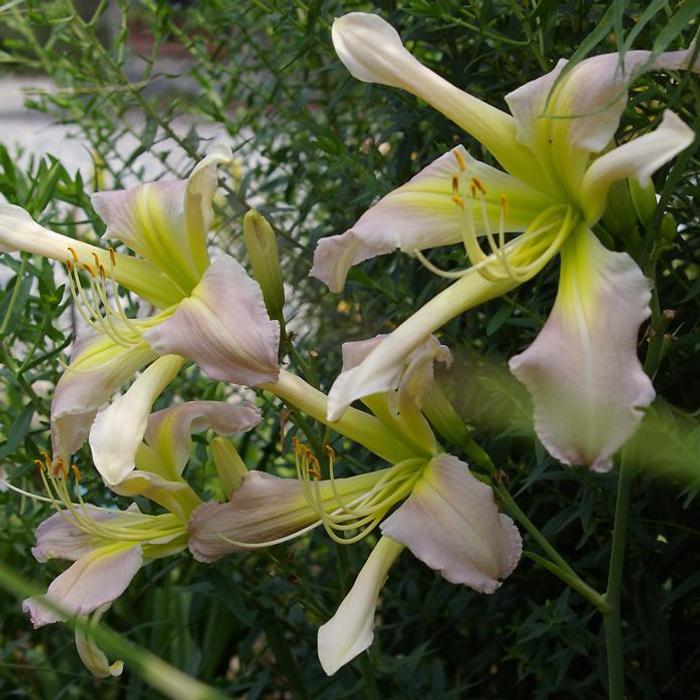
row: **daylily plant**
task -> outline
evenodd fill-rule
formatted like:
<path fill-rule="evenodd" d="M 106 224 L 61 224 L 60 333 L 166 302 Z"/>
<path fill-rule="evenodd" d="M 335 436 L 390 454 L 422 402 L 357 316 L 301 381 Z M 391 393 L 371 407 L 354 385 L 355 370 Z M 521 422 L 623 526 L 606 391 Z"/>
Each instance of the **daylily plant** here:
<path fill-rule="evenodd" d="M 416 60 L 404 47 L 396 30 L 376 14 L 350 13 L 333 22 L 333 43 L 340 58 L 356 79 L 405 89 L 431 104 L 484 145 L 505 170 L 496 169 L 472 157 L 461 145 L 452 149 L 368 210 L 348 232 L 319 241 L 311 273 L 339 292 L 352 265 L 399 248 L 421 260 L 431 271 L 456 281 L 401 325 L 354 369 L 340 375 L 329 393 L 328 417 L 335 420 L 353 400 L 386 390 L 401 363 L 433 332 L 468 308 L 503 294 L 537 274 L 558 253 L 562 254 L 559 287 L 552 313 L 531 347 L 510 360 L 511 370 L 528 388 L 534 400 L 536 432 L 551 454 L 566 464 L 586 464 L 599 471 L 610 469 L 612 456 L 633 432 L 656 394 L 636 355 L 638 326 L 649 316 L 650 284 L 629 254 L 607 250 L 591 229 L 603 214 L 610 185 L 627 177 L 648 184 L 651 175 L 693 141 L 693 131 L 668 109 L 656 129 L 616 147 L 613 140 L 626 101 L 628 85 L 646 70 L 699 69 L 692 50 L 655 54 L 643 50 L 583 59 L 569 71 L 562 59 L 552 71 L 505 96 L 511 115 L 458 89 Z M 440 271 L 422 253 L 426 248 L 461 243 L 471 264 L 464 270 Z M 479 238 L 490 248 L 485 253 Z"/>
<path fill-rule="evenodd" d="M 278 379 L 279 324 L 269 319 L 260 289 L 236 260 L 225 254 L 210 261 L 206 238 L 213 217 L 212 202 L 217 186 L 217 165 L 231 161 L 230 148 L 218 145 L 197 165 L 186 180 L 160 181 L 123 190 L 94 193 L 91 202 L 108 227 L 104 238 L 120 240 L 138 255 L 131 256 L 104 249 L 58 234 L 37 224 L 26 211 L 14 205 L 0 204 L 0 245 L 2 249 L 35 253 L 66 263 L 71 291 L 88 330 L 78 339 L 68 368 L 57 385 L 52 404 L 52 438 L 54 455 L 65 460 L 83 444 L 97 411 L 127 379 L 162 355 L 171 359 L 149 375 L 156 384 L 165 386 L 185 359 L 194 361 L 212 378 L 252 386 Z M 116 285 L 130 289 L 157 310 L 146 318 L 129 318 L 125 312 Z M 80 274 L 88 277 L 85 285 Z"/>
<path fill-rule="evenodd" d="M 392 378 L 392 388 L 367 398 L 365 402 L 403 450 L 379 443 L 377 452 L 385 457 L 392 451 L 400 458 L 391 467 L 346 478 L 334 478 L 334 453 L 328 448 L 329 479 L 321 479 L 321 466 L 309 448 L 295 441 L 298 479 L 281 478 L 253 470 L 244 475 L 240 486 L 226 503 L 208 502 L 196 508 L 190 517 L 188 547 L 195 558 L 209 563 L 231 552 L 270 546 L 302 535 L 322 525 L 334 541 L 344 545 L 359 541 L 379 527 L 382 532 L 353 587 L 333 617 L 318 630 L 318 654 L 324 670 L 330 675 L 372 644 L 374 613 L 381 588 L 393 563 L 406 546 L 417 557 L 449 581 L 485 593 L 493 593 L 516 566 L 522 549 L 520 534 L 510 518 L 498 512 L 492 489 L 472 475 L 466 463 L 443 452 L 420 409 L 421 399 L 432 383 L 434 361 L 449 362 L 449 351 L 431 337 L 413 352 Z M 387 338 L 381 336 L 370 340 L 343 345 L 343 372 L 349 372 Z M 359 433 L 352 423 L 361 413 L 350 408 L 351 416 L 331 425 L 341 433 Z M 364 443 L 375 451 L 375 444 L 371 438 Z"/>

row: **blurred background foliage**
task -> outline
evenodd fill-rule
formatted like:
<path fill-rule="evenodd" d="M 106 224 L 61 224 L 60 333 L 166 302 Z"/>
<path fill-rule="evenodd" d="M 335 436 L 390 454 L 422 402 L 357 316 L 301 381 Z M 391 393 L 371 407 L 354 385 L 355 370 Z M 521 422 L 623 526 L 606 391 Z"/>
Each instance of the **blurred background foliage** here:
<path fill-rule="evenodd" d="M 416 55 L 450 81 L 501 109 L 505 93 L 551 69 L 559 58 L 634 48 L 683 48 L 696 36 L 699 3 L 487 0 L 410 0 L 375 2 L 301 0 L 92 2 L 17 0 L 0 4 L 0 60 L 5 72 L 47 76 L 56 87 L 27 95 L 27 106 L 68 127 L 71 148 L 88 150 L 94 167 L 76 174 L 51 155 L 19 161 L 8 134 L 0 134 L 0 192 L 51 228 L 93 240 L 105 229 L 88 202 L 94 189 L 124 187 L 146 179 L 184 176 L 214 135 L 229 141 L 239 161 L 225 176 L 212 243 L 243 258 L 241 216 L 250 205 L 264 211 L 278 231 L 288 289 L 288 321 L 308 379 L 326 389 L 340 370 L 339 343 L 389 331 L 444 285 L 407 255 L 385 256 L 354 270 L 341 297 L 307 276 L 316 239 L 346 230 L 369 205 L 458 141 L 484 160 L 491 157 L 444 117 L 405 93 L 354 81 L 335 57 L 329 37 L 332 19 L 350 10 L 375 10 L 395 24 Z M 316 627 L 332 613 L 370 549 L 364 543 L 341 549 L 319 533 L 298 542 L 201 566 L 186 555 L 153 563 L 143 570 L 108 615 L 108 623 L 124 635 L 234 698 L 604 698 L 605 668 L 601 618 L 578 595 L 526 558 L 495 596 L 483 596 L 449 584 L 406 553 L 395 566 L 383 593 L 374 647 L 329 680 L 315 657 Z M 691 698 L 700 695 L 700 520 L 697 515 L 700 434 L 694 420 L 700 389 L 698 370 L 700 292 L 696 148 L 692 148 L 654 178 L 662 197 L 654 217 L 643 225 L 631 220 L 625 190 L 596 232 L 611 246 L 628 250 L 654 279 L 660 313 L 644 328 L 639 354 L 658 353 L 663 358 L 654 381 L 661 397 L 651 412 L 633 454 L 643 469 L 635 479 L 623 593 L 628 695 L 634 698 Z M 561 466 L 531 437 L 529 399 L 506 371 L 505 361 L 533 340 L 557 292 L 554 266 L 534 282 L 451 323 L 441 335 L 458 360 L 440 379 L 503 474 L 518 502 L 593 587 L 605 588 L 616 478 Z M 0 463 L 10 481 L 36 493 L 41 489 L 32 461 L 47 445 L 48 405 L 70 343 L 74 322 L 60 269 L 36 257 L 2 255 L 7 282 L 0 296 L 0 355 L 2 378 Z M 135 674 L 97 682 L 82 668 L 64 625 L 32 631 L 16 600 L 1 592 L 0 696 L 10 698 L 126 698 L 155 697 Z M 693 75 L 648 75 L 636 83 L 619 138 L 648 131 L 668 106 L 697 129 L 700 86 Z M 0 557 L 42 586 L 63 566 L 37 564 L 30 555 L 34 529 L 51 508 L 7 491 L 0 493 Z M 290 475 L 293 463 L 287 437 L 281 444 L 281 423 L 294 424 L 277 403 L 261 396 L 265 426 L 236 440 L 249 467 Z M 232 389 L 207 380 L 193 368 L 162 398 L 224 398 Z M 203 496 L 220 496 L 204 437 L 199 435 L 187 474 Z M 102 504 L 120 502 L 91 474 L 86 448 L 78 457 L 85 499 Z M 347 474 L 378 466 L 362 451 L 335 440 L 340 468 Z M 442 249 L 431 256 L 440 266 L 461 265 L 460 253 Z"/>

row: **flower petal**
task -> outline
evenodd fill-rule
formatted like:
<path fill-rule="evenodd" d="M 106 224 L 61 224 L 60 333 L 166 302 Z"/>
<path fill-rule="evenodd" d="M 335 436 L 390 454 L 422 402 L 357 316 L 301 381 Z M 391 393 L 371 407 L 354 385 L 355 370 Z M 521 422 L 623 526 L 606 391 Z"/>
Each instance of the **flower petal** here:
<path fill-rule="evenodd" d="M 124 664 L 122 660 L 118 660 L 110 664 L 105 654 L 97 645 L 93 638 L 81 630 L 76 627 L 75 634 L 76 649 L 81 660 L 88 670 L 96 677 L 116 677 L 120 676 L 123 670 Z M 110 605 L 106 604 L 96 610 L 91 621 L 92 624 L 96 624 Z"/>
<path fill-rule="evenodd" d="M 509 175 L 471 157 L 462 146 L 458 146 L 435 160 L 404 185 L 389 193 L 363 215 L 352 228 L 343 234 L 319 240 L 314 256 L 314 264 L 310 274 L 321 280 L 334 292 L 341 291 L 350 268 L 363 261 L 399 249 L 410 254 L 418 250 L 462 242 L 463 215 L 454 201 L 453 179 L 466 177 L 468 181 L 478 180 L 485 193 L 484 198 L 490 224 L 488 234 L 498 230 L 504 199 L 507 203 L 504 225 L 506 231 L 523 231 L 537 214 L 552 204 L 550 198 Z M 477 234 L 485 234 L 487 226 L 479 204 L 474 217 L 474 226 Z"/>
<path fill-rule="evenodd" d="M 138 377 L 124 395 L 119 397 L 98 413 L 90 431 L 89 440 L 94 464 L 108 487 L 117 486 L 135 467 L 135 456 L 147 428 L 148 418 L 153 404 L 157 398 L 177 374 L 183 363 L 183 359 L 175 355 L 167 355 L 157 359 Z"/>
<path fill-rule="evenodd" d="M 433 367 L 435 362 L 440 362 L 449 366 L 452 361 L 451 353 L 448 347 L 439 343 L 435 336 L 430 336 L 420 345 L 414 349 L 412 353 L 405 358 L 403 366 L 397 368 L 397 373 L 391 388 L 403 390 L 419 401 L 429 387 L 433 380 Z M 358 341 L 345 342 L 342 346 L 342 372 L 347 372 L 358 366 L 387 338 L 389 334 L 381 334 L 369 339 Z"/>
<path fill-rule="evenodd" d="M 212 562 L 227 554 L 245 549 L 233 542 L 254 544 L 278 539 L 302 529 L 316 521 L 317 516 L 304 497 L 300 483 L 297 479 L 279 478 L 259 471 L 250 471 L 244 476 L 241 488 L 233 493 L 228 503 L 207 502 L 193 512 L 189 522 L 189 550 L 197 561 Z"/>
<path fill-rule="evenodd" d="M 216 169 L 219 164 L 231 161 L 231 150 L 222 146 L 206 157 L 196 166 L 187 180 L 165 181 L 143 184 L 129 189 L 94 193 L 92 197 L 93 208 L 108 225 L 105 237 L 119 239 L 140 255 L 154 264 L 177 282 L 186 294 L 198 283 L 209 262 L 206 246 L 206 233 L 212 217 L 211 204 L 217 185 Z"/>
<path fill-rule="evenodd" d="M 632 434 L 642 418 L 641 408 L 650 404 L 656 394 L 636 355 L 638 327 L 649 316 L 650 284 L 629 254 L 607 251 L 590 230 L 582 226 L 570 238 L 562 250 L 562 264 L 558 294 L 552 312 L 532 345 L 524 352 L 512 358 L 509 364 L 514 375 L 528 387 L 535 405 L 535 429 L 543 444 L 553 456 L 566 464 L 587 464 L 597 471 L 610 470 L 612 456 Z"/>
<path fill-rule="evenodd" d="M 493 282 L 483 278 L 477 270 L 472 269 L 463 277 L 432 299 L 384 339 L 380 346 L 371 351 L 359 365 L 342 373 L 335 381 L 328 394 L 327 415 L 328 420 L 337 420 L 354 400 L 391 389 L 412 353 L 443 325 L 466 310 L 505 293 L 519 284 L 510 278 Z"/>
<path fill-rule="evenodd" d="M 597 158 L 587 170 L 583 180 L 583 198 L 585 205 L 586 217 L 589 224 L 598 220 L 603 213 L 608 189 L 615 182 L 624 178 L 635 178 L 643 185 L 647 184 L 652 174 L 693 142 L 695 133 L 673 112 L 666 110 L 660 125 L 653 131 L 630 141 Z"/>
<path fill-rule="evenodd" d="M 627 88 L 643 73 L 650 70 L 686 68 L 691 54 L 689 50 L 663 53 L 653 59 L 650 51 L 627 51 L 623 57 L 618 53 L 594 56 L 580 61 L 555 85 L 557 79 L 567 62 L 562 58 L 551 72 L 520 87 L 505 97 L 516 122 L 519 141 L 533 150 L 555 184 L 559 180 L 564 190 L 574 195 L 578 191 L 588 160 L 588 154 L 600 152 L 609 144 L 617 129 L 620 117 L 627 103 Z M 697 63 L 691 70 L 699 70 Z"/>
<path fill-rule="evenodd" d="M 0 203 L 0 250 L 11 251 L 23 251 L 39 255 L 65 263 L 69 261 L 80 264 L 87 264 L 94 267 L 96 259 L 107 271 L 111 268 L 116 281 L 131 290 L 157 307 L 166 307 L 180 300 L 183 295 L 168 277 L 152 264 L 144 260 L 108 251 L 47 229 L 34 221 L 27 211 L 18 206 Z"/>
<path fill-rule="evenodd" d="M 279 539 L 304 530 L 318 521 L 318 514 L 308 503 L 299 480 L 295 478 L 282 478 L 257 471 L 250 471 L 243 478 L 242 486 L 230 496 L 229 503 L 206 502 L 193 512 L 188 525 L 189 537 L 188 546 L 196 561 L 211 562 L 229 553 L 241 551 L 246 548 L 243 544 L 254 545 Z M 347 498 L 364 493 L 373 486 L 386 470 L 379 470 L 374 472 L 353 477 L 313 482 L 313 487 L 319 489 L 318 496 L 321 503 L 337 507 L 338 497 Z"/>
<path fill-rule="evenodd" d="M 328 423 L 331 429 L 364 446 L 375 454 L 390 463 L 396 463 L 414 456 L 413 451 L 397 440 L 392 431 L 381 423 L 377 418 L 362 410 L 348 408 L 338 420 Z M 294 373 L 281 369 L 277 383 L 262 385 L 264 390 L 272 393 L 320 422 L 327 422 L 328 402 L 327 395 L 312 386 Z"/>
<path fill-rule="evenodd" d="M 156 473 L 134 469 L 126 474 L 119 482 L 109 487 L 117 494 L 131 498 L 138 496 L 143 496 L 161 505 L 183 522 L 187 521 L 193 510 L 201 504 L 201 500 L 186 481 L 179 479 L 174 481 L 164 478 Z"/>
<path fill-rule="evenodd" d="M 466 585 L 481 593 L 493 593 L 500 585 L 499 580 L 508 576 L 518 563 L 523 548 L 520 534 L 510 518 L 499 513 L 492 489 L 472 476 L 467 465 L 452 455 L 441 454 L 428 464 L 408 500 L 380 525 L 382 533 L 408 547 L 415 556 L 452 583 Z"/>
<path fill-rule="evenodd" d="M 120 544 L 101 547 L 90 552 L 75 562 L 49 585 L 46 597 L 70 614 L 85 615 L 114 600 L 121 595 L 140 568 L 143 562 L 141 546 Z M 22 605 L 23 611 L 29 614 L 35 628 L 62 620 L 60 616 L 42 604 L 43 595 L 26 599 Z"/>
<path fill-rule="evenodd" d="M 332 29 L 332 39 L 337 54 L 353 76 L 363 81 L 387 85 L 403 89 L 425 100 L 481 142 L 509 172 L 517 175 L 538 166 L 531 155 L 516 141 L 514 120 L 508 114 L 460 90 L 423 65 L 406 50 L 397 31 L 378 15 L 354 12 L 335 20 Z"/>
<path fill-rule="evenodd" d="M 386 392 L 368 397 L 364 397 L 364 401 L 381 421 L 394 432 L 397 437 L 419 454 L 423 453 L 430 455 L 435 454 L 436 444 L 432 430 L 420 411 L 423 396 L 433 383 L 433 367 L 435 362 L 451 364 L 451 354 L 447 346 L 441 345 L 434 336 L 430 336 L 403 359 L 403 363 L 396 366 L 396 374 Z M 371 339 L 344 343 L 342 347 L 343 366 L 341 374 L 352 371 L 356 367 L 389 336 L 379 335 Z"/>
<path fill-rule="evenodd" d="M 380 591 L 386 580 L 389 570 L 405 547 L 387 537 L 382 537 L 375 546 L 357 577 L 353 586 L 340 605 L 333 617 L 318 629 L 318 656 L 325 673 L 330 676 L 370 646 L 374 637 L 374 617 Z"/>
<path fill-rule="evenodd" d="M 32 549 L 32 553 L 38 562 L 44 562 L 50 559 L 68 559 L 74 561 L 96 548 L 94 537 L 76 524 L 75 515 L 66 510 L 60 510 L 41 522 L 36 529 L 35 534 L 37 544 Z M 88 504 L 84 506 L 75 506 L 76 512 L 98 523 L 105 524 L 117 522 L 122 525 L 143 519 L 142 514 L 101 508 Z"/>
<path fill-rule="evenodd" d="M 144 337 L 159 354 L 174 353 L 193 360 L 212 378 L 251 386 L 276 380 L 279 372 L 277 357 L 279 338 L 279 324 L 269 319 L 259 286 L 232 257 L 223 256 L 209 267 L 202 280 L 189 297 L 182 301 L 173 315 L 161 324 L 144 332 Z"/>
<path fill-rule="evenodd" d="M 90 333 L 78 339 L 70 363 L 56 386 L 51 409 L 52 446 L 55 457 L 62 457 L 67 462 L 70 455 L 77 451 L 88 436 L 89 430 L 99 407 L 103 405 L 127 379 L 131 378 L 139 369 L 153 360 L 157 355 L 145 342 L 126 348 L 117 344 L 105 335 Z"/>
<path fill-rule="evenodd" d="M 156 472 L 167 478 L 175 479 L 179 478 L 190 456 L 192 442 L 191 435 L 211 427 L 220 436 L 249 430 L 260 422 L 261 416 L 259 409 L 249 403 L 233 404 L 222 401 L 192 401 L 164 409 L 150 415 L 144 441 L 156 452 L 161 468 Z"/>

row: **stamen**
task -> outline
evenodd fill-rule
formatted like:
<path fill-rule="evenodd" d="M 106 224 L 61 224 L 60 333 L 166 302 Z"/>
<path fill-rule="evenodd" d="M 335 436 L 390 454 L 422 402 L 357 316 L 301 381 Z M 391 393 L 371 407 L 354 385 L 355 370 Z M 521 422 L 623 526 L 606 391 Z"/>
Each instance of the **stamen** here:
<path fill-rule="evenodd" d="M 480 178 L 475 176 L 467 180 L 460 172 L 451 175 L 452 201 L 457 207 L 461 222 L 462 241 L 471 267 L 452 271 L 441 269 L 428 260 L 421 250 L 415 249 L 412 253 L 430 272 L 447 279 L 458 279 L 476 271 L 488 281 L 502 281 L 508 279 L 520 283 L 531 277 L 556 252 L 575 225 L 576 219 L 571 208 L 556 205 L 541 212 L 521 235 L 510 242 L 506 243 L 506 228 L 509 211 L 509 203 L 506 194 L 499 194 L 497 202 L 486 199 L 487 190 Z M 479 207 L 481 223 L 490 251 L 488 255 L 482 250 L 474 221 L 474 205 Z M 491 224 L 489 206 L 493 211 L 498 205 L 498 226 L 495 230 Z M 464 164 L 464 158 L 454 149 L 453 153 L 460 164 Z"/>
<path fill-rule="evenodd" d="M 70 258 L 66 262 L 70 290 L 75 303 L 76 308 L 85 322 L 97 332 L 105 334 L 114 342 L 123 347 L 128 348 L 142 341 L 140 328 L 126 316 L 119 297 L 118 288 L 114 275 L 114 264 L 117 258 L 110 247 L 110 265 L 109 278 L 111 285 L 112 302 L 106 288 L 107 274 L 96 252 L 92 252 L 95 267 L 88 263 L 80 263 L 74 248 L 68 247 L 76 261 L 75 264 Z M 79 269 L 85 270 L 89 277 L 89 287 L 84 287 L 80 280 Z"/>
<path fill-rule="evenodd" d="M 360 540 L 372 531 L 396 502 L 408 495 L 420 474 L 426 461 L 420 458 L 410 459 L 395 465 L 379 478 L 370 490 L 353 498 L 345 498 L 338 490 L 334 471 L 335 453 L 326 445 L 326 452 L 329 458 L 329 482 L 332 498 L 322 495 L 322 484 L 314 477 L 318 462 L 308 447 L 302 445 L 297 439 L 293 438 L 297 474 L 302 487 L 302 494 L 330 537 L 335 541 L 342 544 L 349 544 Z M 350 531 L 356 531 L 356 535 L 346 536 Z"/>
<path fill-rule="evenodd" d="M 458 163 L 459 167 L 461 171 L 466 171 L 466 164 L 463 156 L 459 149 L 455 148 L 452 152 L 456 159 Z"/>
<path fill-rule="evenodd" d="M 74 247 L 70 246 L 66 247 L 71 254 L 73 258 L 73 262 L 77 264 L 79 264 L 80 261 L 76 251 Z"/>

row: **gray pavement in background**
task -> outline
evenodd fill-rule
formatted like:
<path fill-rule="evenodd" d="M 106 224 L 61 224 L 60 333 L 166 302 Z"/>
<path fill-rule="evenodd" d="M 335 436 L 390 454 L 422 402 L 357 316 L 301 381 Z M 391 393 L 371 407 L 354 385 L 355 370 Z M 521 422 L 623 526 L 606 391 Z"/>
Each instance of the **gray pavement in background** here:
<path fill-rule="evenodd" d="M 47 79 L 21 75 L 0 78 L 0 140 L 10 151 L 12 155 L 21 150 L 19 163 L 24 166 L 28 164 L 31 156 L 42 156 L 50 154 L 58 158 L 72 176 L 79 168 L 87 182 L 93 171 L 92 155 L 89 146 L 80 141 L 78 129 L 74 126 L 54 123 L 47 115 L 28 109 L 24 106 L 25 98 L 33 92 L 54 90 L 55 86 Z M 144 153 L 135 164 L 144 169 L 144 180 L 161 177 L 163 167 L 152 154 Z M 175 143 L 164 140 L 158 144 L 158 151 L 171 151 L 170 162 L 177 164 L 187 157 Z M 205 139 L 225 138 L 225 131 L 220 125 L 200 124 L 197 132 Z M 117 146 L 118 153 L 126 158 L 138 145 L 136 137 L 127 135 L 119 139 Z M 193 122 L 188 117 L 180 117 L 171 124 L 176 133 L 186 135 Z M 143 118 L 136 112 L 131 118 L 137 123 Z"/>

